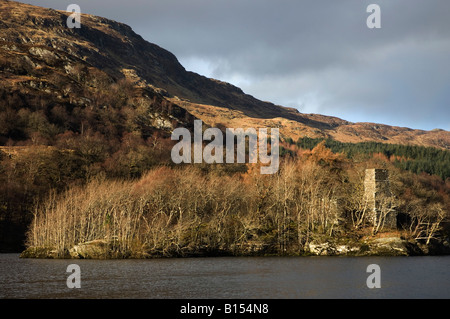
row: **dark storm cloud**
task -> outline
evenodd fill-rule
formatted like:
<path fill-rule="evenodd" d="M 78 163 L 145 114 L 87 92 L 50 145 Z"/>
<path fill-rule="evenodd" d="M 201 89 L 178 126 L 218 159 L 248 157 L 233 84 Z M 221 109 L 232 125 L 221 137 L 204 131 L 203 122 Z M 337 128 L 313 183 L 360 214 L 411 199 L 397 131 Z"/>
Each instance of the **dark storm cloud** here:
<path fill-rule="evenodd" d="M 236 84 L 255 97 L 283 105 L 298 107 L 303 112 L 313 112 L 338 116 L 351 121 L 369 121 L 427 129 L 438 127 L 450 130 L 450 31 L 450 2 L 446 0 L 415 1 L 405 0 L 372 0 L 368 1 L 350 0 L 293 1 L 245 0 L 207 0 L 99 1 L 77 0 L 83 12 L 99 15 L 129 24 L 146 39 L 173 52 L 187 69 Z M 381 6 L 381 29 L 367 29 L 367 7 L 371 2 Z M 37 5 L 63 10 L 74 1 L 32 1 Z"/>

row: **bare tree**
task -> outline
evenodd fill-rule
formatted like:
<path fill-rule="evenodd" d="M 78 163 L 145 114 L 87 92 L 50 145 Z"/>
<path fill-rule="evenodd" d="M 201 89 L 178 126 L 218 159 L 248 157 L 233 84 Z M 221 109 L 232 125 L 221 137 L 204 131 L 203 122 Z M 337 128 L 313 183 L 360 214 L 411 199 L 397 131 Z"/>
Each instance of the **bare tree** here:
<path fill-rule="evenodd" d="M 391 214 L 393 214 L 397 205 L 397 201 L 393 196 L 389 196 L 385 194 L 378 194 L 376 201 L 375 209 L 370 213 L 373 226 L 372 227 L 372 235 L 379 233 L 384 228 L 386 223 L 389 218 L 392 218 Z"/>

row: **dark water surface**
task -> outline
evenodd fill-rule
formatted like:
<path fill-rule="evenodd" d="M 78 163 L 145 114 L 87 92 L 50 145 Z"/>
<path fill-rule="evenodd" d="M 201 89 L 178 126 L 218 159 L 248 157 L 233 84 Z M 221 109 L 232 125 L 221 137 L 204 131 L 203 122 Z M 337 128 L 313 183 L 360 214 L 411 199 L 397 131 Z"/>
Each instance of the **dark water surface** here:
<path fill-rule="evenodd" d="M 450 256 L 432 257 L 293 257 L 286 258 L 270 257 L 255 258 L 251 257 L 138 260 L 56 260 L 20 259 L 18 254 L 0 254 L 0 298 L 135 298 L 175 298 L 180 299 L 228 298 L 232 299 L 249 298 L 282 299 L 302 298 L 450 298 Z M 368 289 L 366 282 L 368 277 L 367 268 L 369 264 L 378 264 L 381 270 L 381 288 Z M 68 289 L 66 282 L 71 273 L 65 272 L 70 264 L 78 264 L 81 271 L 81 289 Z"/>

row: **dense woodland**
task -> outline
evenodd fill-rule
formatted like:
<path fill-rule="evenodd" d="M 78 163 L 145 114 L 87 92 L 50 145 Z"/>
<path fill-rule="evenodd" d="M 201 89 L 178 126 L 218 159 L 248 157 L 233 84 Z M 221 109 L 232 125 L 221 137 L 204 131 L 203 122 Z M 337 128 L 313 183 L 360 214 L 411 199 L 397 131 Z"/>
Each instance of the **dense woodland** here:
<path fill-rule="evenodd" d="M 62 90 L 66 87 L 69 92 L 64 98 L 56 98 L 54 92 L 47 94 L 40 89 L 34 89 L 27 86 L 20 87 L 11 92 L 10 88 L 0 88 L 0 245 L 0 251 L 19 250 L 23 248 L 24 234 L 32 218 L 32 210 L 36 202 L 42 199 L 51 190 L 61 191 L 73 184 L 83 184 L 93 177 L 102 176 L 127 179 L 139 177 L 145 171 L 159 163 L 167 163 L 170 155 L 170 149 L 166 144 L 172 142 L 168 139 L 169 133 L 155 128 L 153 124 L 155 112 L 166 117 L 173 105 L 151 91 L 138 92 L 125 80 L 115 82 L 105 74 L 93 74 L 94 70 L 87 71 L 81 79 L 87 87 L 82 87 L 69 83 L 69 79 L 62 77 L 55 90 Z M 84 99 L 74 99 L 78 94 Z"/>
<path fill-rule="evenodd" d="M 445 222 L 448 218 L 450 199 L 447 185 L 439 178 L 402 171 L 381 157 L 375 157 L 364 163 L 355 164 L 340 154 L 334 154 L 321 143 L 311 151 L 301 151 L 296 159 L 285 158 L 278 173 L 273 175 L 260 175 L 258 166 L 251 166 L 244 172 L 223 171 L 224 165 L 200 167 L 193 166 L 175 167 L 162 166 L 151 169 L 140 178 L 135 180 L 95 178 L 83 185 L 72 187 L 59 194 L 54 192 L 34 210 L 35 217 L 28 235 L 29 247 L 50 248 L 55 251 L 57 257 L 66 257 L 72 247 L 80 243 L 103 240 L 106 247 L 102 257 L 107 258 L 213 255 L 284 255 L 306 254 L 310 243 L 334 242 L 338 244 L 361 245 L 359 240 L 366 236 L 376 236 L 384 231 L 382 222 L 375 226 L 368 220 L 367 207 L 363 199 L 363 180 L 365 167 L 379 166 L 391 169 L 391 185 L 395 198 L 395 208 L 404 215 L 396 232 L 405 238 L 418 239 L 428 242 L 446 236 Z"/>
<path fill-rule="evenodd" d="M 169 91 L 172 84 L 180 85 L 194 96 L 213 94 L 212 101 L 232 101 L 236 93 L 240 100 L 238 104 L 247 111 L 252 111 L 247 102 L 274 116 L 283 109 L 257 103 L 239 90 L 227 87 L 185 71 L 172 54 L 146 42 L 122 25 L 93 17 L 94 26 L 101 20 L 101 28 L 84 27 L 77 31 L 63 28 L 56 12 L 52 10 L 47 21 L 26 15 L 25 29 L 18 27 L 21 15 L 6 15 L 2 22 L 8 27 L 0 48 L 0 252 L 24 250 L 25 245 L 56 250 L 57 256 L 65 256 L 69 248 L 76 244 L 94 240 L 107 240 L 111 258 L 149 255 L 178 256 L 201 252 L 239 254 L 258 251 L 264 254 L 299 254 L 306 251 L 309 243 L 325 241 L 358 240 L 365 236 L 375 236 L 384 231 L 382 223 L 375 227 L 367 219 L 367 208 L 362 197 L 365 168 L 388 168 L 391 174 L 391 187 L 395 197 L 395 208 L 399 213 L 398 231 L 403 237 L 428 241 L 447 237 L 450 206 L 450 152 L 431 148 L 373 143 L 350 144 L 304 137 L 295 142 L 287 136 L 281 144 L 281 164 L 278 174 L 263 176 L 254 165 L 174 165 L 169 156 L 174 142 L 170 140 L 171 128 L 193 124 L 193 116 L 165 98 L 167 91 L 151 87 L 152 83 Z M 145 71 L 147 77 L 137 79 L 149 83 L 135 83 L 125 77 L 124 69 Z"/>
<path fill-rule="evenodd" d="M 388 168 L 391 172 L 392 189 L 396 197 L 396 208 L 401 214 L 399 229 L 405 237 L 430 239 L 447 236 L 446 224 L 450 210 L 450 152 L 431 148 L 373 143 L 348 144 L 334 141 L 303 138 L 295 142 L 288 138 L 281 145 L 282 162 L 278 174 L 263 177 L 255 166 L 247 165 L 219 165 L 175 166 L 170 159 L 171 142 L 169 132 L 151 126 L 153 113 L 171 109 L 172 105 L 158 95 L 148 91 L 144 102 L 128 81 L 113 81 L 86 73 L 86 83 L 96 80 L 95 90 L 85 90 L 81 95 L 87 99 L 87 105 L 70 99 L 77 94 L 75 86 L 66 98 L 60 99 L 24 87 L 14 93 L 0 88 L 0 232 L 2 251 L 17 251 L 23 249 L 25 242 L 31 246 L 56 248 L 59 255 L 64 256 L 70 247 L 80 242 L 109 238 L 111 257 L 141 256 L 149 253 L 166 256 L 188 255 L 204 250 L 214 253 L 246 253 L 257 251 L 269 254 L 302 253 L 309 243 L 327 240 L 356 240 L 362 236 L 373 235 L 384 229 L 375 230 L 365 219 L 365 209 L 362 199 L 364 168 Z M 59 82 L 62 87 L 68 83 L 63 77 Z"/>
<path fill-rule="evenodd" d="M 325 140 L 325 146 L 329 148 L 336 153 L 345 153 L 348 158 L 356 160 L 360 160 L 365 157 L 368 158 L 376 154 L 382 154 L 392 161 L 398 167 L 412 172 L 417 174 L 424 173 L 438 176 L 445 180 L 450 177 L 450 151 L 429 147 L 371 142 L 349 143 L 344 143 L 329 139 Z M 299 148 L 312 149 L 325 139 L 316 139 L 304 137 L 298 140 L 296 144 Z M 293 144 L 292 139 L 288 139 L 289 144 Z"/>

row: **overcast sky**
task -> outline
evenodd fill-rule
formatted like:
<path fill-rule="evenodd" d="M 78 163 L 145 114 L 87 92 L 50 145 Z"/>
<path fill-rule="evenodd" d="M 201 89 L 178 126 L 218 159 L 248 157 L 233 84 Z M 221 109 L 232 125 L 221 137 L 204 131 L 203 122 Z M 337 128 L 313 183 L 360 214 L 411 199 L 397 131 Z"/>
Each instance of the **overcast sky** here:
<path fill-rule="evenodd" d="M 450 0 L 444 0 L 288 0 L 97 0 L 22 0 L 27 3 L 64 10 L 72 3 L 78 4 L 83 12 L 98 15 L 128 24 L 145 39 L 174 53 L 187 70 L 232 83 L 258 99 L 296 108 L 305 113 L 317 113 L 336 116 L 354 122 L 373 122 L 429 130 L 436 128 L 450 129 Z M 372 2 L 381 7 L 381 29 L 368 29 L 366 22 L 370 14 L 365 11 Z"/>

